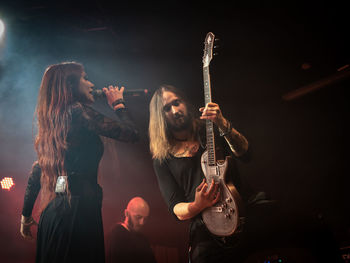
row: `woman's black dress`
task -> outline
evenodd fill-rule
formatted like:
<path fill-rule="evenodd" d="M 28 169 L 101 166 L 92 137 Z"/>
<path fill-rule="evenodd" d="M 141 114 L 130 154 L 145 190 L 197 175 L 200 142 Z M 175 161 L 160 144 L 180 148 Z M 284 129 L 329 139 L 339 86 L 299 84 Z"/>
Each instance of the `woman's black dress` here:
<path fill-rule="evenodd" d="M 120 109 L 115 112 L 120 121 L 105 121 L 104 116 L 87 106 L 75 105 L 72 111 L 72 120 L 67 138 L 68 146 L 65 159 L 65 166 L 68 173 L 68 183 L 71 194 L 71 201 L 69 202 L 66 194 L 57 194 L 55 199 L 51 201 L 41 214 L 38 228 L 36 262 L 85 262 L 105 262 L 104 238 L 101 212 L 102 196 L 102 190 L 97 181 L 98 166 L 103 153 L 103 144 L 99 136 L 100 135 L 126 142 L 135 142 L 138 138 L 138 132 L 128 115 L 127 109 Z M 37 162 L 33 167 L 26 189 L 22 214 L 30 217 L 36 199 L 40 190 L 40 181 L 41 171 Z"/>

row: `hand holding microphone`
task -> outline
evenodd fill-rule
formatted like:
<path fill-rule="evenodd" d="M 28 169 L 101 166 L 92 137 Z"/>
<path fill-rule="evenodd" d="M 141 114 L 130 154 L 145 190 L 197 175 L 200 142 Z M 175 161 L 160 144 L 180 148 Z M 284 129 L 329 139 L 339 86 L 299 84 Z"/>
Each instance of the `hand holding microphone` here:
<path fill-rule="evenodd" d="M 147 89 L 124 90 L 124 87 L 118 88 L 117 86 L 113 87 L 111 84 L 108 88 L 99 89 L 95 88 L 92 92 L 92 96 L 93 95 L 95 99 L 102 98 L 108 99 L 107 100 L 108 104 L 114 109 L 124 108 L 125 106 L 124 97 L 137 97 L 144 96 L 148 93 Z"/>
<path fill-rule="evenodd" d="M 124 108 L 125 106 L 123 97 L 124 87 L 121 87 L 119 90 L 118 86 L 113 87 L 111 84 L 108 88 L 104 87 L 103 90 L 104 93 L 107 99 L 108 104 L 115 110 L 120 108 Z"/>
<path fill-rule="evenodd" d="M 147 95 L 148 91 L 147 89 L 134 89 L 132 90 L 124 90 L 123 95 L 125 97 L 136 97 L 143 96 Z M 106 95 L 103 90 L 95 88 L 92 92 L 92 95 L 96 98 L 106 98 Z"/>

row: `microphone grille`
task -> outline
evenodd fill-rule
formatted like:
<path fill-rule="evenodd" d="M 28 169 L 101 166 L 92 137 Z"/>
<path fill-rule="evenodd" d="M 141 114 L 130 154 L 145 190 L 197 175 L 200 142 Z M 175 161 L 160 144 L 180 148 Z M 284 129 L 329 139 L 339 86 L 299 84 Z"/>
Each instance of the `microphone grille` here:
<path fill-rule="evenodd" d="M 105 96 L 105 92 L 104 94 L 103 90 L 99 89 L 95 89 L 92 91 L 92 95 L 96 98 L 100 98 Z"/>

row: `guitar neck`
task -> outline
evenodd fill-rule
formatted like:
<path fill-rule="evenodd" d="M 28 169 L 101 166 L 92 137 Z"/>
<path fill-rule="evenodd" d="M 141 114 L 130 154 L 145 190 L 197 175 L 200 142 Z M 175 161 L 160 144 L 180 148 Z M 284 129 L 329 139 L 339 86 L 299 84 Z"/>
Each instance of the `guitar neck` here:
<path fill-rule="evenodd" d="M 206 120 L 206 137 L 207 141 L 208 161 L 208 165 L 211 166 L 217 165 L 216 164 L 215 147 L 213 123 L 211 120 Z M 203 69 L 204 90 L 204 95 L 205 105 L 210 102 L 212 101 L 211 94 L 211 87 L 209 70 L 209 66 L 204 66 Z"/>

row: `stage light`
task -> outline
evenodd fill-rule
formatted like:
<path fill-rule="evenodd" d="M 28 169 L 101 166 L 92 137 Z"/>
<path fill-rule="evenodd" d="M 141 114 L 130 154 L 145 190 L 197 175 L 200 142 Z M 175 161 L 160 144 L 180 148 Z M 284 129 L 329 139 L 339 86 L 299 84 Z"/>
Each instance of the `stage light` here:
<path fill-rule="evenodd" d="M 5 177 L 1 180 L 0 184 L 1 182 L 1 185 L 2 189 L 11 190 L 11 188 L 15 185 L 13 179 L 10 177 Z"/>
<path fill-rule="evenodd" d="M 5 26 L 2 20 L 0 18 L 0 40 L 5 30 Z"/>

